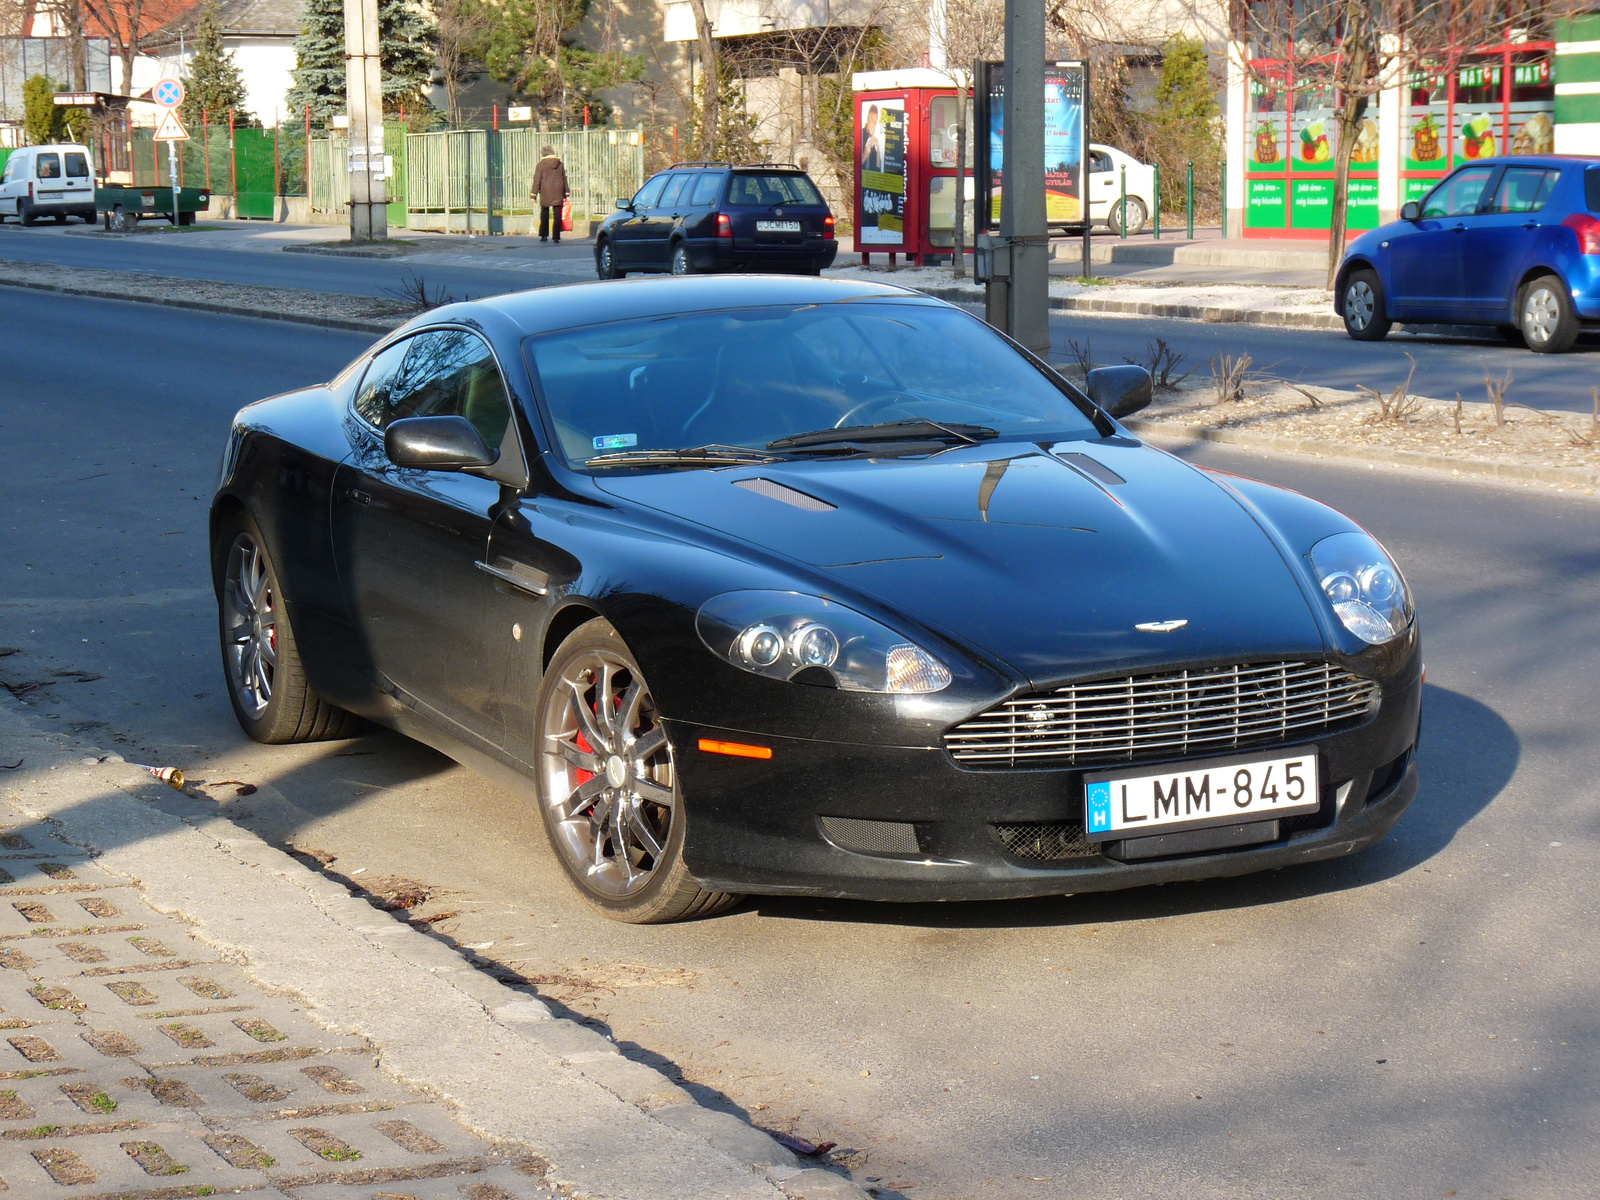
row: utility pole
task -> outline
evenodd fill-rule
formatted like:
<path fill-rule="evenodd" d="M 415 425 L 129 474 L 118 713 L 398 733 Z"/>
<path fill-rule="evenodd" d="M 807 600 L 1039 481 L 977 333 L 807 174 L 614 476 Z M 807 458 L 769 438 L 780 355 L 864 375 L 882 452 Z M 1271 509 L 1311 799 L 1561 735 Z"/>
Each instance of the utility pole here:
<path fill-rule="evenodd" d="M 379 51 L 379 26 L 377 0 L 345 0 L 346 86 L 349 122 L 348 135 L 350 183 L 350 241 L 360 242 L 387 239 L 383 106 Z"/>
<path fill-rule="evenodd" d="M 1048 235 L 1046 221 L 1044 107 L 1045 69 L 1045 0 L 1006 0 L 1005 35 L 1003 152 L 1004 169 L 999 237 L 1009 251 L 1008 285 L 1004 288 L 1007 317 L 1005 328 L 1012 338 L 1047 360 L 1049 352 L 1048 303 Z"/>

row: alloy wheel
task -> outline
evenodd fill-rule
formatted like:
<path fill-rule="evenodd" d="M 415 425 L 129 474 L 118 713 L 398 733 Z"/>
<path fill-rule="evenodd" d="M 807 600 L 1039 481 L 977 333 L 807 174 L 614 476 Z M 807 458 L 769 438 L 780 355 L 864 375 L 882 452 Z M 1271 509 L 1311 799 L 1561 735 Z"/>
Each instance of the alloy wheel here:
<path fill-rule="evenodd" d="M 1365 279 L 1357 279 L 1347 289 L 1345 300 L 1345 309 L 1346 319 L 1351 328 L 1359 332 L 1366 330 L 1372 321 L 1376 306 L 1376 299 L 1370 286 Z"/>
<path fill-rule="evenodd" d="M 1561 319 L 1560 302 L 1548 285 L 1538 284 L 1531 288 L 1525 297 L 1522 316 L 1522 326 L 1526 339 L 1531 342 L 1546 343 L 1554 336 Z"/>
<path fill-rule="evenodd" d="M 595 894 L 616 900 L 639 892 L 663 863 L 678 807 L 672 751 L 645 683 L 620 655 L 593 649 L 572 659 L 545 686 L 556 689 L 555 701 L 545 706 L 542 765 L 553 840 L 569 867 Z"/>
<path fill-rule="evenodd" d="M 692 267 L 686 249 L 681 243 L 674 248 L 671 264 L 671 273 L 679 276 L 692 274 Z"/>
<path fill-rule="evenodd" d="M 602 242 L 600 250 L 600 261 L 598 273 L 601 279 L 611 279 L 614 275 L 614 268 L 613 253 L 610 241 Z"/>
<path fill-rule="evenodd" d="M 229 551 L 222 598 L 225 655 L 229 678 L 243 710 L 251 717 L 258 717 L 271 702 L 278 666 L 278 610 L 264 551 L 251 533 L 240 532 Z"/>

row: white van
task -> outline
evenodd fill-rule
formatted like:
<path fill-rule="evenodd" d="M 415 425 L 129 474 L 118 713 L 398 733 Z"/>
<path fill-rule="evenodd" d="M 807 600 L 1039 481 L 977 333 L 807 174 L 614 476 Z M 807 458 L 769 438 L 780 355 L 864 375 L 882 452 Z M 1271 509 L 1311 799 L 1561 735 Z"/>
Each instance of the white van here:
<path fill-rule="evenodd" d="M 23 226 L 31 225 L 38 217 L 51 216 L 63 224 L 69 215 L 76 216 L 91 224 L 96 220 L 94 181 L 88 147 L 76 144 L 54 144 L 16 149 L 8 156 L 0 182 L 0 222 L 9 216 L 16 216 Z"/>

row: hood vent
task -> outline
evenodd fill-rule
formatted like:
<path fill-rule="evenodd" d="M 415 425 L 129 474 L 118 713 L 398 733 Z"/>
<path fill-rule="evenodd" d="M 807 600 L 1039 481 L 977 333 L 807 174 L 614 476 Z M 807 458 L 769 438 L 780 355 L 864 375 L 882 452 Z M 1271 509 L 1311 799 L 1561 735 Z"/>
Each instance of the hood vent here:
<path fill-rule="evenodd" d="M 1054 455 L 1059 459 L 1105 485 L 1121 485 L 1126 483 L 1125 479 L 1089 455 L 1077 452 L 1065 452 Z"/>
<path fill-rule="evenodd" d="M 803 510 L 813 512 L 835 511 L 837 506 L 772 480 L 757 477 L 738 480 L 734 481 L 734 485 Z"/>

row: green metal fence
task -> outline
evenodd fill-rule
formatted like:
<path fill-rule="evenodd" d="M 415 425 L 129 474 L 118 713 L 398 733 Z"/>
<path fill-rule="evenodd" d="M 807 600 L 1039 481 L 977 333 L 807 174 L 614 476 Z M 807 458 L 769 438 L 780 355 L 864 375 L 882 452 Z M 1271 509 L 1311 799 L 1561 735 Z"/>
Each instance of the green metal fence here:
<path fill-rule="evenodd" d="M 324 136 L 312 138 L 309 150 L 308 186 L 309 207 L 313 213 L 339 215 L 347 214 L 349 201 L 348 134 L 341 130 L 330 130 Z M 406 225 L 406 126 L 398 124 L 385 124 L 385 152 L 393 168 L 386 174 L 387 222 L 392 228 Z"/>
<path fill-rule="evenodd" d="M 584 221 L 610 212 L 617 197 L 632 195 L 645 179 L 644 129 L 542 130 L 520 127 L 501 130 L 453 130 L 406 135 L 405 148 L 406 223 L 410 228 L 475 233 L 531 232 L 537 223 L 538 207 L 530 194 L 533 171 L 543 145 L 551 145 L 564 162 L 572 195 L 575 219 Z"/>
<path fill-rule="evenodd" d="M 208 121 L 192 132 L 189 141 L 177 143 L 180 185 L 187 187 L 203 187 L 218 195 L 234 195 L 237 217 L 273 219 L 277 216 L 277 197 L 306 195 L 306 141 L 303 127 L 236 128 L 230 136 L 227 124 L 213 125 Z M 137 186 L 165 186 L 170 180 L 170 143 L 153 141 L 150 128 L 135 128 L 130 146 L 133 183 Z"/>

